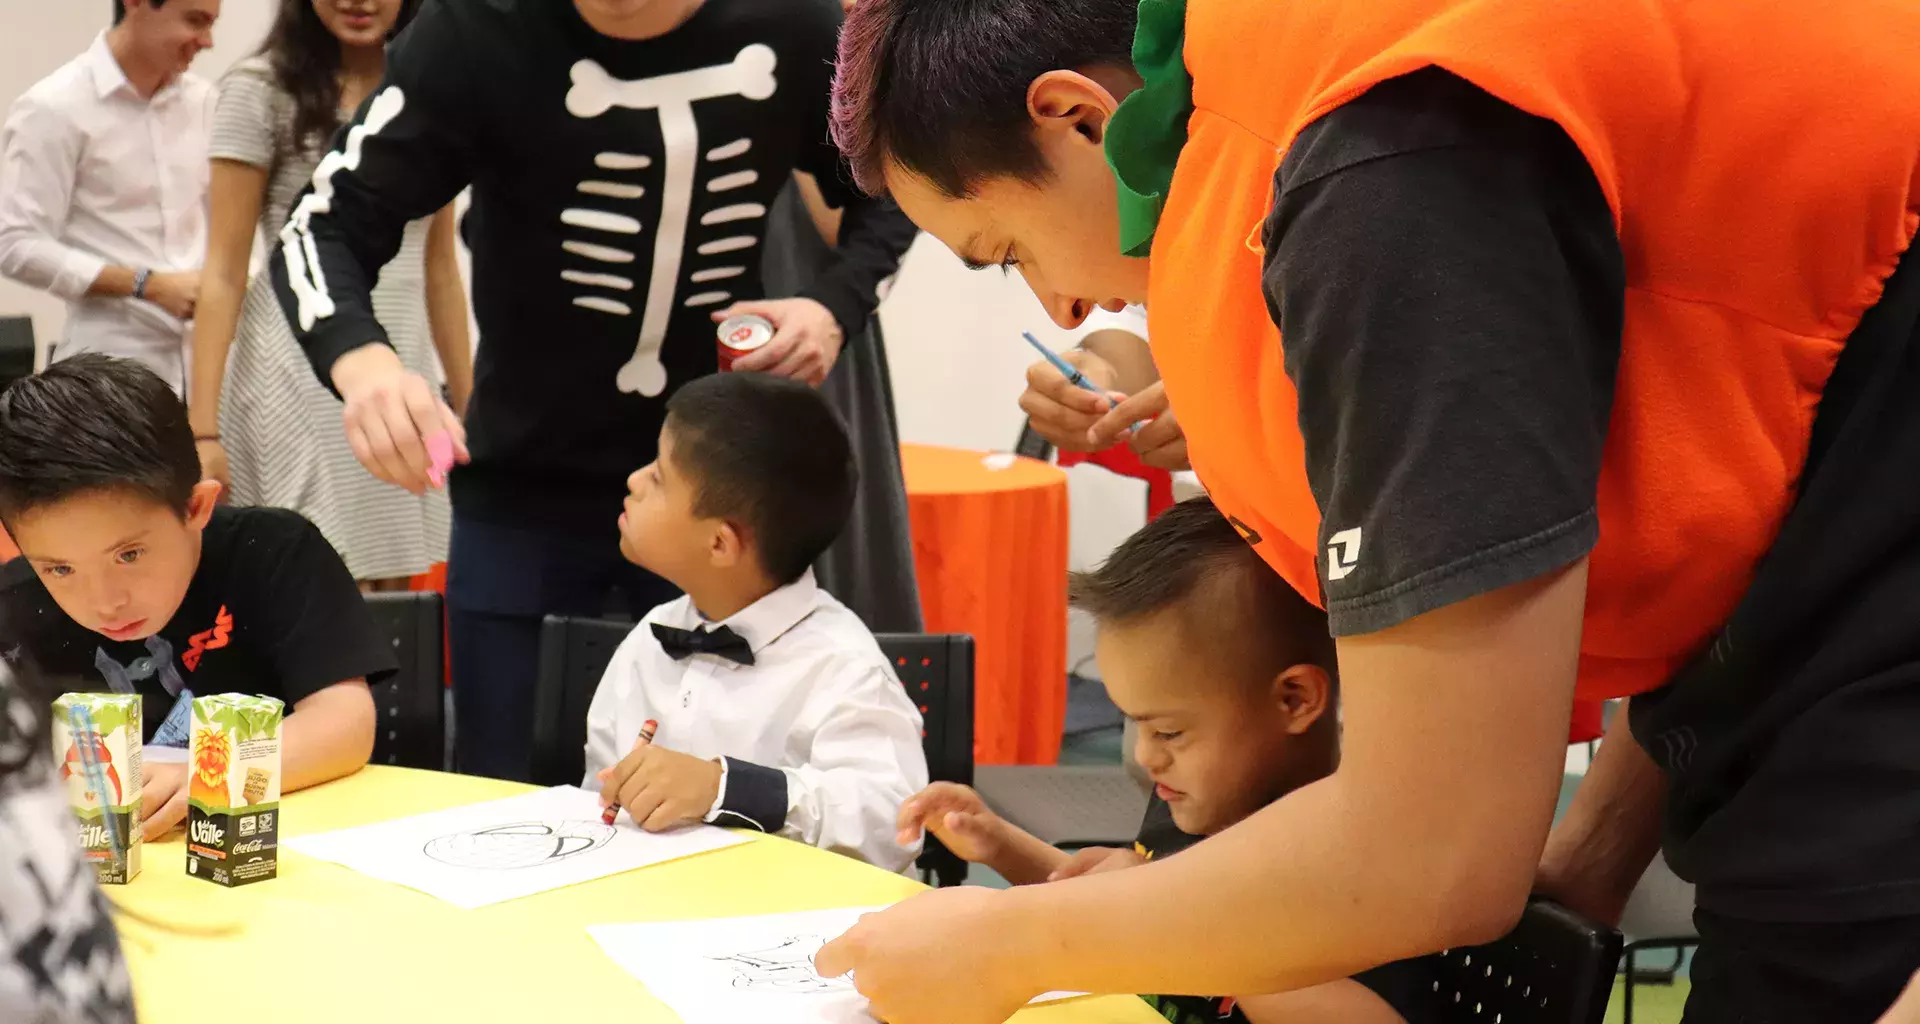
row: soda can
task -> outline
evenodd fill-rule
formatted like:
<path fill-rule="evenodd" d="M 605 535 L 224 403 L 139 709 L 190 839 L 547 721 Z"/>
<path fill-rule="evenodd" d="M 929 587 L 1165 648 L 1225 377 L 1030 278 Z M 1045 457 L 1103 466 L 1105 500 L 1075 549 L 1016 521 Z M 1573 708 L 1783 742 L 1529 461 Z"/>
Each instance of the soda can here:
<path fill-rule="evenodd" d="M 717 333 L 717 345 L 719 370 L 723 372 L 731 371 L 734 361 L 762 348 L 771 341 L 775 333 L 775 328 L 772 322 L 764 317 L 751 314 L 744 314 L 728 318 L 719 325 Z"/>

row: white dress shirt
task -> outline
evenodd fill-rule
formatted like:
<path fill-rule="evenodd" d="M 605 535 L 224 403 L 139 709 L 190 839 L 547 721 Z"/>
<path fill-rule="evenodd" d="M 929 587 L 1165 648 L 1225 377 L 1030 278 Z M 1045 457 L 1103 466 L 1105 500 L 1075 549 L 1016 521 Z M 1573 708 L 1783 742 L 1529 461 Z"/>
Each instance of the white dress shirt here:
<path fill-rule="evenodd" d="M 101 35 L 88 50 L 35 85 L 14 102 L 0 134 L 0 274 L 66 299 L 71 307 L 64 335 L 56 345 L 55 359 L 94 351 L 140 359 L 179 389 L 185 382 L 185 325 L 151 302 L 128 298 L 90 297 L 85 293 L 107 265 L 175 273 L 200 268 L 206 251 L 210 130 L 214 91 L 205 80 L 185 74 L 148 99 L 137 94 Z"/>
<path fill-rule="evenodd" d="M 918 854 L 895 843 L 898 808 L 928 783 L 919 714 L 869 630 L 855 614 L 818 586 L 810 572 L 720 623 L 707 622 L 685 597 L 653 609 L 621 645 L 609 665 L 589 708 L 585 787 L 596 792 L 602 785 L 594 776 L 631 752 L 645 720 L 659 723 L 653 744 L 724 764 L 720 794 L 706 820 L 723 826 L 758 828 L 898 872 Z M 750 667 L 704 652 L 678 661 L 666 654 L 651 628 L 654 623 L 681 629 L 726 626 L 749 642 L 756 662 Z"/>

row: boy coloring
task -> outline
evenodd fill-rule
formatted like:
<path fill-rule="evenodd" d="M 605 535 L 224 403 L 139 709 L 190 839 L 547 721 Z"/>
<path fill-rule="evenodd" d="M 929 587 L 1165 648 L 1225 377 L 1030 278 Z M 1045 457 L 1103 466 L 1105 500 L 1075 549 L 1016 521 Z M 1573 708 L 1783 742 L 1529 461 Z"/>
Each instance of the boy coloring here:
<path fill-rule="evenodd" d="M 589 708 L 585 784 L 649 831 L 699 821 L 778 834 L 899 872 L 916 852 L 891 841 L 896 809 L 928 781 L 919 716 L 873 637 L 856 615 L 816 585 L 809 567 L 846 526 L 857 477 L 844 428 L 824 400 L 804 384 L 757 374 L 735 373 L 699 378 L 671 398 L 655 462 L 632 474 L 619 529 L 623 556 L 681 588 L 686 596 L 649 611 L 613 658 Z M 641 737 L 649 721 L 658 723 L 651 743 Z"/>
<path fill-rule="evenodd" d="M 28 662 L 61 690 L 140 694 L 148 748 L 142 797 L 145 838 L 157 838 L 185 820 L 187 801 L 187 720 L 192 696 L 239 692 L 279 698 L 289 709 L 283 728 L 283 791 L 297 790 L 352 773 L 367 763 L 375 740 L 375 707 L 367 685 L 395 672 L 398 663 L 340 557 L 310 522 L 287 510 L 219 506 L 219 483 L 203 479 L 185 407 L 170 387 L 144 365 L 125 359 L 83 354 L 16 382 L 0 398 L 0 518 L 23 553 L 0 570 L 0 652 Z"/>
<path fill-rule="evenodd" d="M 938 783 L 901 806 L 898 842 L 917 844 L 929 830 L 961 858 L 985 865 L 1019 886 L 1132 867 L 1179 851 L 1242 820 L 1267 804 L 1330 774 L 1339 762 L 1334 649 L 1325 617 L 1266 566 L 1207 497 L 1177 504 L 1122 544 L 1100 570 L 1071 578 L 1071 601 L 1097 619 L 1096 654 L 1109 696 L 1140 727 L 1135 757 L 1156 785 L 1134 848 L 1090 848 L 1069 855 L 994 814 L 972 789 Z M 1419 1024 L 1432 984 L 1419 961 L 1404 961 L 1337 982 L 1289 993 L 1238 997 L 1154 996 L 1147 999 L 1174 1024 L 1226 1021 L 1299 1024 Z M 1250 660 L 1234 662 L 1228 652 L 1243 652 Z"/>

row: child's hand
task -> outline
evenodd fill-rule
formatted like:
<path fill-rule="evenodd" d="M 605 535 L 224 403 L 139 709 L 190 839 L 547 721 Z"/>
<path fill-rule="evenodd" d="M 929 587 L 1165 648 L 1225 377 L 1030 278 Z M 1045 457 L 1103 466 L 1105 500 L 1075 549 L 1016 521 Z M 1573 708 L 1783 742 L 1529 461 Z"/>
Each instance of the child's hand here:
<path fill-rule="evenodd" d="M 187 813 L 188 789 L 188 769 L 186 764 L 151 763 L 144 766 L 145 776 L 141 792 L 143 819 L 141 827 L 144 840 L 149 842 L 158 840 L 183 822 Z"/>
<path fill-rule="evenodd" d="M 1148 859 L 1131 849 L 1100 847 L 1093 847 L 1079 850 L 1064 864 L 1049 875 L 1049 882 L 1134 867 L 1146 863 Z"/>
<path fill-rule="evenodd" d="M 690 821 L 703 821 L 718 797 L 722 773 L 721 764 L 650 744 L 642 744 L 615 766 L 598 773 L 603 783 L 601 807 L 617 805 L 625 809 L 637 825 L 650 832 L 663 831 Z"/>
<path fill-rule="evenodd" d="M 934 784 L 903 803 L 899 814 L 897 842 L 909 847 L 919 840 L 923 830 L 931 832 L 957 856 L 971 863 L 991 862 L 1001 851 L 1006 841 L 1006 822 L 987 807 L 977 792 L 966 786 L 943 782 Z"/>

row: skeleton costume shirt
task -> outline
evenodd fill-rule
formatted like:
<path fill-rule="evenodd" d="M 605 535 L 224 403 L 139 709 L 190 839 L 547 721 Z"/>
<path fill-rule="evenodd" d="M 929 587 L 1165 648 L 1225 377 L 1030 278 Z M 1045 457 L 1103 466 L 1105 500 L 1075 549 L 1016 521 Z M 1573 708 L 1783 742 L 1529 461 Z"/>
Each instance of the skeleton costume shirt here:
<path fill-rule="evenodd" d="M 473 254 L 472 294 L 481 338 L 467 423 L 472 462 L 453 474 L 453 496 L 462 516 L 547 531 L 609 534 L 630 472 L 654 459 L 667 395 L 681 383 L 717 371 L 714 310 L 762 295 L 760 265 L 766 213 L 794 169 L 813 173 L 830 203 L 844 207 L 842 263 L 804 293 L 830 310 L 849 337 L 863 330 L 881 282 L 893 273 L 915 230 L 896 207 L 859 195 L 826 133 L 829 87 L 841 12 L 834 0 L 707 0 L 684 25 L 656 39 L 621 41 L 594 32 L 568 0 L 430 0 L 390 50 L 386 79 L 335 143 L 278 239 L 270 270 L 280 300 L 323 381 L 340 355 L 385 337 L 367 299 L 379 269 L 393 256 L 407 221 L 438 210 L 471 184 L 473 202 L 463 231 Z"/>

